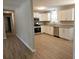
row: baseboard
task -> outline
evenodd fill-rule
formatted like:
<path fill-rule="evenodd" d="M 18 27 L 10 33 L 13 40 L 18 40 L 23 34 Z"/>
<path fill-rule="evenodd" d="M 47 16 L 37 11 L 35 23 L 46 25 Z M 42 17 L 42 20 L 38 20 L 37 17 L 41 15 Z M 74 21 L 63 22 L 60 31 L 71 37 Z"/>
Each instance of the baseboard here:
<path fill-rule="evenodd" d="M 8 39 L 5 37 L 3 37 L 3 39 Z"/>
<path fill-rule="evenodd" d="M 54 37 L 61 38 L 59 36 L 53 35 Z"/>
<path fill-rule="evenodd" d="M 64 38 L 60 37 L 59 38 L 69 41 L 69 39 Z"/>
<path fill-rule="evenodd" d="M 21 37 L 16 34 L 16 35 L 24 44 L 31 52 L 35 52 L 35 49 L 32 49 L 28 44 L 23 41 Z"/>

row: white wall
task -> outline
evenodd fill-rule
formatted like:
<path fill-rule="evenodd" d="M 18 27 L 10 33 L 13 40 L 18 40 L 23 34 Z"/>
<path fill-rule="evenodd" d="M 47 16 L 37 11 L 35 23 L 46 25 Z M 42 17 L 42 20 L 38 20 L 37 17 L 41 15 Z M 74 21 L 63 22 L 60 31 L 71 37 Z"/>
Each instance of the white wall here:
<path fill-rule="evenodd" d="M 30 4 L 32 4 L 31 0 L 27 0 L 27 1 L 20 6 L 20 7 L 15 10 L 16 26 L 16 34 L 21 40 L 21 42 L 22 40 L 24 44 L 28 47 L 34 52 L 34 48 L 35 50 L 34 45 L 34 35 L 33 24 L 33 20 L 32 9 L 32 5 Z"/>

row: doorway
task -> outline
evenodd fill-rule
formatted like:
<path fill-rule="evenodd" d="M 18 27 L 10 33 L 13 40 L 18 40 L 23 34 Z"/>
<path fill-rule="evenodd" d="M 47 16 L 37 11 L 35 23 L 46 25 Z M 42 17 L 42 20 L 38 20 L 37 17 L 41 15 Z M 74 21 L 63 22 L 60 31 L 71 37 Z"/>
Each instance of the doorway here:
<path fill-rule="evenodd" d="M 14 34 L 15 34 L 15 22 L 14 15 L 14 11 L 8 10 L 4 10 L 3 13 L 3 17 L 4 17 L 3 21 L 4 21 L 5 33 L 7 37 L 8 33 L 9 35 Z"/>
<path fill-rule="evenodd" d="M 12 17 L 10 12 L 10 14 L 4 13 L 4 18 L 5 30 L 6 33 L 12 33 Z"/>

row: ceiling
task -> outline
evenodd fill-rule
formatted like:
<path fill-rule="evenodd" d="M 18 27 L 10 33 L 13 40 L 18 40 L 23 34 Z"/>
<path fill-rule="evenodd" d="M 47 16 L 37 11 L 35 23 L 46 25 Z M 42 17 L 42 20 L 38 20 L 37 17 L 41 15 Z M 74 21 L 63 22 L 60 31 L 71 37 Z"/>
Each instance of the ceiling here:
<path fill-rule="evenodd" d="M 66 5 L 74 4 L 74 0 L 33 0 L 33 6 L 34 10 L 38 10 L 35 8 L 43 6 L 49 8 L 61 6 Z"/>
<path fill-rule="evenodd" d="M 74 4 L 74 0 L 33 0 L 33 9 L 36 10 L 35 8 L 37 7 L 44 6 L 48 8 L 50 8 L 63 5 Z M 27 0 L 3 0 L 3 7 L 4 9 L 8 9 L 13 10 L 19 7 L 22 3 L 27 2 Z"/>

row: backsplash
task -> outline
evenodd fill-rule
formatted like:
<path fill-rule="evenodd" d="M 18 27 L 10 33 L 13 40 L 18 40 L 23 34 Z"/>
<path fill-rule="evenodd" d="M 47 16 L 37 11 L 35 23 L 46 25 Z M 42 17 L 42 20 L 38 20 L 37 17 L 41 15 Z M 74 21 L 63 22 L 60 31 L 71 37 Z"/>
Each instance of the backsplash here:
<path fill-rule="evenodd" d="M 68 25 L 74 25 L 74 21 L 62 21 L 55 23 L 56 22 L 44 21 L 40 21 L 40 25 L 47 25 L 51 24 L 51 25 L 55 24 L 59 24 Z"/>
<path fill-rule="evenodd" d="M 74 25 L 74 21 L 60 21 L 60 24 L 65 24 L 70 25 Z"/>
<path fill-rule="evenodd" d="M 46 25 L 50 23 L 50 21 L 40 21 L 40 23 L 39 21 L 40 25 Z"/>

